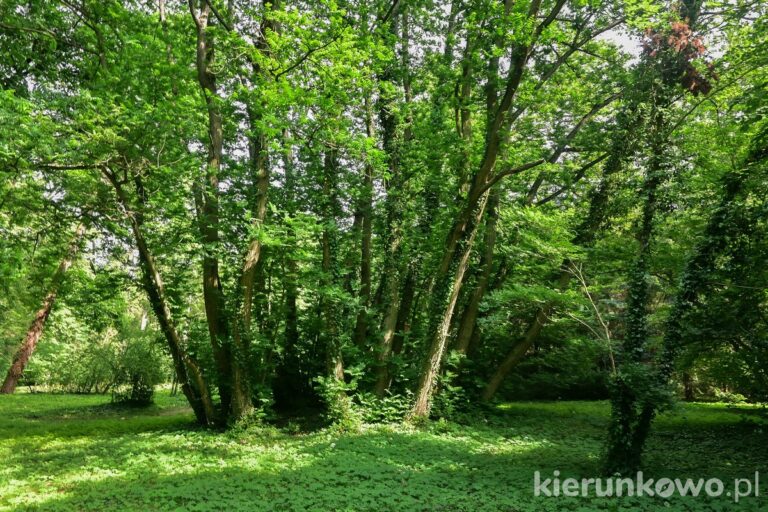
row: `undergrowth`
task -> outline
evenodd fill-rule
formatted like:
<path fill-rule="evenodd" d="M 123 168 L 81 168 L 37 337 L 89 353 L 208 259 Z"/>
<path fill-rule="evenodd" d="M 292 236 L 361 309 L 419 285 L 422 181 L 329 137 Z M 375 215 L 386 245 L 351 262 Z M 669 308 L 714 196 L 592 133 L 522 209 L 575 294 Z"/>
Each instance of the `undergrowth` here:
<path fill-rule="evenodd" d="M 735 509 L 731 498 L 550 498 L 533 496 L 533 473 L 537 470 L 546 475 L 560 469 L 564 477 L 597 477 L 608 412 L 606 402 L 537 402 L 504 404 L 491 415 L 478 415 L 472 423 L 437 420 L 416 428 L 399 422 L 371 423 L 401 413 L 394 401 L 384 418 L 367 418 L 353 430 L 326 427 L 310 431 L 287 424 L 276 426 L 256 418 L 225 433 L 196 429 L 182 399 L 159 391 L 153 405 L 142 409 L 111 406 L 106 396 L 24 394 L 0 397 L 0 510 L 162 510 L 401 511 L 668 510 L 762 510 L 763 498 L 744 499 Z M 719 477 L 727 481 L 767 469 L 766 417 L 758 408 L 742 405 L 696 404 L 684 405 L 660 418 L 650 440 L 645 471 L 652 477 Z"/>

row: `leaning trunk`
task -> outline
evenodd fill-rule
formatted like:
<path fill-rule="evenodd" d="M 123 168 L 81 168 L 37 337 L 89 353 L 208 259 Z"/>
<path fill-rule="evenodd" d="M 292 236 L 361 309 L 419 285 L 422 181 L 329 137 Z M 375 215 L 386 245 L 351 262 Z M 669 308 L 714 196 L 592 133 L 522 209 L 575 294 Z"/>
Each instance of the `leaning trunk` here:
<path fill-rule="evenodd" d="M 190 404 L 199 423 L 203 425 L 212 425 L 216 423 L 217 417 L 206 381 L 198 365 L 184 350 L 184 345 L 174 322 L 165 292 L 164 284 L 153 254 L 150 250 L 143 233 L 143 211 L 144 189 L 140 179 L 136 178 L 135 181 L 140 204 L 138 208 L 133 208 L 120 182 L 111 171 L 103 169 L 103 173 L 115 190 L 120 210 L 129 220 L 141 264 L 143 285 L 154 313 L 165 338 L 173 361 L 176 379 L 181 385 L 182 391 Z"/>
<path fill-rule="evenodd" d="M 25 337 L 16 353 L 0 390 L 0 394 L 12 394 L 15 390 L 20 379 L 41 337 L 46 321 L 50 314 L 65 273 L 71 265 L 80 247 L 81 240 L 85 230 L 84 225 L 81 224 L 77 229 L 75 236 L 59 265 L 52 279 L 48 292 L 28 329 Z"/>
<path fill-rule="evenodd" d="M 472 251 L 472 247 L 477 230 L 476 225 L 483 216 L 487 202 L 487 193 L 480 202 L 474 220 L 474 225 L 469 226 L 471 233 L 468 238 L 450 284 L 451 288 L 447 303 L 440 319 L 438 327 L 434 332 L 418 385 L 416 395 L 416 399 L 408 415 L 412 419 L 425 418 L 429 416 L 433 393 L 437 383 L 437 377 L 440 371 L 447 338 L 456 305 Z"/>
<path fill-rule="evenodd" d="M 479 311 L 479 307 L 488 286 L 493 269 L 494 249 L 496 237 L 496 226 L 498 215 L 496 210 L 499 199 L 498 193 L 494 192 L 489 199 L 488 208 L 489 212 L 486 222 L 486 228 L 482 269 L 477 284 L 470 297 L 461 320 L 456 339 L 455 350 L 465 356 L 476 327 L 476 323 Z"/>

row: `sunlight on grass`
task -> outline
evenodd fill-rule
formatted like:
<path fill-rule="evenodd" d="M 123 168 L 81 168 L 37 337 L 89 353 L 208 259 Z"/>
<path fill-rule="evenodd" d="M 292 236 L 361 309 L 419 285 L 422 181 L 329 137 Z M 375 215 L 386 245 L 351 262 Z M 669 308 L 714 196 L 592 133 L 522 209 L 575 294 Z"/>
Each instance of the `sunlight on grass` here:
<path fill-rule="evenodd" d="M 608 410 L 607 404 L 598 402 L 518 403 L 499 406 L 501 413 L 469 427 L 440 420 L 420 429 L 398 425 L 364 425 L 359 433 L 339 433 L 331 429 L 291 436 L 270 426 L 223 434 L 196 429 L 179 400 L 160 393 L 158 404 L 145 410 L 109 407 L 107 396 L 27 395 L 0 397 L 0 456 L 5 461 L 0 472 L 0 510 L 319 510 L 618 510 L 618 504 L 643 510 L 717 510 L 732 503 L 701 498 L 695 501 L 643 499 L 601 500 L 597 498 L 534 498 L 532 490 L 532 472 L 550 473 L 556 469 L 575 476 L 596 476 Z M 761 422 L 744 420 L 743 408 L 696 404 L 662 416 L 649 450 L 648 471 L 662 473 L 669 469 L 698 476 L 747 475 L 767 460 Z M 758 510 L 756 502 L 742 501 L 739 510 Z M 718 451 L 708 443 L 718 439 Z"/>

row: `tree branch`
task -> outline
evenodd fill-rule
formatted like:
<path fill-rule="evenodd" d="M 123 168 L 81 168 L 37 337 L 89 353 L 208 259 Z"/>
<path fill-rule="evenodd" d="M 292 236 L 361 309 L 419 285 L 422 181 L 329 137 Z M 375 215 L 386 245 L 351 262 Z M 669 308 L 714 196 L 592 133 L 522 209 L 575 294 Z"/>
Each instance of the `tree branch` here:
<path fill-rule="evenodd" d="M 569 189 L 577 182 L 583 178 L 588 170 L 604 160 L 610 155 L 606 152 L 584 165 L 575 173 L 572 181 L 568 185 L 564 185 L 554 192 L 542 199 L 534 203 L 536 207 L 551 201 L 556 198 Z"/>
<path fill-rule="evenodd" d="M 339 36 L 336 36 L 329 41 L 317 47 L 309 49 L 307 52 L 294 63 L 278 73 L 273 75 L 275 79 L 279 78 L 287 74 L 292 71 L 298 67 L 304 62 L 313 54 L 317 52 L 326 48 L 338 40 Z"/>
<path fill-rule="evenodd" d="M 55 40 L 59 40 L 56 34 L 50 31 L 43 29 L 28 27 L 15 26 L 0 22 L 0 27 L 7 30 L 27 32 L 40 34 L 51 38 Z"/>
<path fill-rule="evenodd" d="M 484 193 L 505 177 L 523 172 L 527 170 L 538 166 L 546 162 L 545 158 L 533 161 L 532 161 L 516 167 L 507 169 L 499 172 L 486 183 L 480 190 L 480 194 Z"/>
<path fill-rule="evenodd" d="M 233 26 L 229 23 L 226 20 L 219 12 L 211 0 L 205 0 L 205 2 L 210 8 L 216 18 L 227 31 L 233 31 Z"/>

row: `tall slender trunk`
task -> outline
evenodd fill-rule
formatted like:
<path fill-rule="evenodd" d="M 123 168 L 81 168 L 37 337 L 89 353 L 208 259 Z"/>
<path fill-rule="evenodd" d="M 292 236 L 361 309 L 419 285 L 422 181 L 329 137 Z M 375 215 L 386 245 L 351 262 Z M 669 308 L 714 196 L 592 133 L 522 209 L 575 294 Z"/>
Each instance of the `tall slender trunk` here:
<path fill-rule="evenodd" d="M 385 93 L 387 88 L 380 87 L 380 96 L 378 102 L 378 114 L 382 129 L 382 146 L 388 157 L 389 178 L 384 180 L 384 186 L 386 190 L 385 208 L 386 216 L 386 252 L 374 303 L 381 316 L 377 354 L 376 381 L 374 385 L 374 393 L 378 396 L 383 396 L 390 384 L 389 369 L 389 360 L 396 331 L 400 299 L 403 261 L 409 257 L 403 253 L 402 213 L 405 181 L 400 168 L 401 144 L 411 138 L 410 130 L 406 129 L 401 138 L 397 135 L 398 128 L 397 117 L 389 103 L 395 99 Z M 408 14 L 405 8 L 390 21 L 390 33 L 402 42 L 400 67 L 405 105 L 411 102 L 411 90 L 409 73 L 410 63 L 409 45 L 410 33 Z M 394 82 L 397 70 L 390 65 L 379 78 L 379 82 Z M 398 34 L 398 28 L 402 26 L 402 33 Z"/>
<path fill-rule="evenodd" d="M 364 176 L 360 210 L 361 218 L 360 269 L 359 311 L 356 320 L 353 335 L 353 343 L 358 346 L 362 346 L 366 339 L 368 331 L 368 308 L 370 304 L 372 280 L 371 275 L 371 257 L 373 202 L 373 166 L 371 162 L 366 162 L 364 169 Z M 367 136 L 372 139 L 375 135 L 373 115 L 368 100 L 366 100 L 366 122 Z"/>
<path fill-rule="evenodd" d="M 481 272 L 476 285 L 470 297 L 461 319 L 456 338 L 455 349 L 458 353 L 465 355 L 475 330 L 480 304 L 484 296 L 493 272 L 494 254 L 494 247 L 496 239 L 496 226 L 498 218 L 497 208 L 499 197 L 497 192 L 493 192 L 488 203 L 488 215 L 486 219 L 483 260 Z"/>
<path fill-rule="evenodd" d="M 218 252 L 220 248 L 219 223 L 219 176 L 223 155 L 223 122 L 217 89 L 216 76 L 211 70 L 214 57 L 214 44 L 208 28 L 211 9 L 209 2 L 201 2 L 199 12 L 195 13 L 194 0 L 189 0 L 190 10 L 197 30 L 196 65 L 198 82 L 205 98 L 208 121 L 208 157 L 205 172 L 204 185 L 197 195 L 199 227 L 204 248 L 203 263 L 203 293 L 206 315 L 213 353 L 217 368 L 217 379 L 223 415 L 227 417 L 232 411 L 233 393 L 241 394 L 242 390 L 233 388 L 234 370 L 230 347 L 231 335 L 223 290 L 219 272 Z M 237 403 L 243 402 L 242 397 L 238 397 Z"/>
<path fill-rule="evenodd" d="M 730 219 L 736 209 L 732 205 L 743 192 L 748 173 L 743 171 L 735 171 L 725 176 L 723 183 L 725 191 L 718 207 L 711 215 L 705 228 L 702 242 L 695 247 L 693 254 L 686 264 L 681 280 L 681 284 L 665 326 L 658 372 L 659 385 L 667 385 L 673 373 L 677 355 L 683 344 L 685 316 L 700 303 L 701 296 L 708 284 L 707 276 L 714 271 L 718 257 L 726 251 L 728 244 L 739 235 L 729 232 Z M 610 442 L 607 461 L 609 470 L 625 471 L 638 467 L 645 442 L 658 409 L 657 403 L 645 402 L 640 413 L 636 411 L 637 401 L 631 389 L 620 381 L 614 406 L 621 414 L 614 413 L 615 423 L 610 433 L 617 437 Z M 684 373 L 683 380 L 686 400 L 693 400 L 693 388 L 690 374 Z M 749 154 L 746 164 L 748 168 L 757 161 L 765 158 L 764 148 L 759 148 L 758 153 Z M 630 451 L 617 445 L 618 433 L 631 438 Z M 628 422 L 623 418 L 632 418 L 634 422 Z"/>
<path fill-rule="evenodd" d="M 330 295 L 321 296 L 322 331 L 321 335 L 326 353 L 326 375 L 337 389 L 332 389 L 330 398 L 329 409 L 337 414 L 347 410 L 349 405 L 349 400 L 343 387 L 344 381 L 344 367 L 342 355 L 342 348 L 339 333 L 336 308 Z M 323 190 L 325 201 L 323 210 L 324 226 L 321 240 L 322 258 L 322 274 L 323 286 L 327 289 L 336 285 L 336 270 L 334 266 L 334 257 L 336 241 L 335 223 L 338 206 L 335 192 L 337 175 L 337 156 L 333 150 L 327 150 L 324 157 L 323 172 Z"/>
<path fill-rule="evenodd" d="M 402 290 L 397 304 L 390 304 L 384 322 L 384 341 L 383 350 L 379 357 L 379 365 L 377 369 L 377 377 L 373 392 L 379 397 L 383 397 L 391 386 L 393 373 L 391 356 L 400 354 L 403 348 L 406 335 L 410 328 L 409 324 L 414 298 L 416 285 L 413 268 L 409 268 L 406 273 Z M 393 300 L 397 300 L 396 296 Z"/>
<path fill-rule="evenodd" d="M 639 368 L 646 353 L 648 338 L 648 305 L 651 291 L 647 279 L 651 264 L 651 247 L 654 237 L 655 218 L 660 202 L 661 187 L 669 178 L 669 138 L 671 126 L 667 117 L 667 110 L 677 99 L 680 84 L 689 64 L 679 49 L 671 46 L 643 56 L 649 65 L 646 71 L 649 79 L 645 99 L 649 109 L 648 142 L 649 156 L 647 161 L 641 197 L 643 205 L 640 221 L 636 231 L 637 253 L 630 267 L 627 286 L 628 294 L 625 318 L 626 331 L 622 345 L 622 356 L 618 371 L 612 383 L 611 404 L 611 418 L 609 426 L 605 463 L 605 470 L 610 473 L 631 474 L 640 467 L 644 446 L 659 405 L 655 399 L 642 399 L 647 389 L 637 388 L 648 384 L 638 384 L 637 379 L 626 378 Z M 683 0 L 676 6 L 678 18 L 694 31 L 703 4 L 698 0 Z M 672 369 L 662 364 L 662 375 Z M 666 360 L 670 365 L 674 358 L 672 353 Z"/>
<path fill-rule="evenodd" d="M 404 256 L 402 248 L 403 236 L 401 226 L 402 202 L 400 196 L 399 154 L 395 146 L 395 126 L 393 116 L 381 108 L 384 147 L 389 157 L 389 169 L 392 179 L 385 183 L 387 191 L 385 207 L 387 218 L 387 248 L 376 302 L 383 314 L 381 322 L 380 339 L 377 356 L 377 372 L 378 376 L 374 391 L 378 396 L 382 396 L 388 386 L 389 379 L 386 375 L 389 358 L 391 354 L 400 305 L 401 269 Z"/>
<path fill-rule="evenodd" d="M 473 244 L 477 230 L 475 226 L 471 226 L 471 233 L 465 244 L 463 252 L 455 270 L 447 303 L 441 317 L 438 328 L 433 334 L 426 360 L 422 369 L 421 375 L 417 389 L 416 399 L 408 415 L 409 419 L 416 419 L 428 417 L 431 407 L 431 402 L 440 369 L 453 314 L 472 251 Z M 487 194 L 482 198 L 474 219 L 474 224 L 479 223 L 484 213 L 487 203 Z"/>
<path fill-rule="evenodd" d="M 258 240 L 250 244 L 245 260 L 241 282 L 242 294 L 247 295 L 248 301 L 235 301 L 242 310 L 243 323 L 239 324 L 239 318 L 231 326 L 219 272 L 219 259 L 217 253 L 220 249 L 219 220 L 219 178 L 223 156 L 223 123 L 216 75 L 212 70 L 215 55 L 213 38 L 208 28 L 212 13 L 211 3 L 203 1 L 196 12 L 194 0 L 189 0 L 190 11 L 197 30 L 196 68 L 198 81 L 206 101 L 209 141 L 204 190 L 198 196 L 200 202 L 199 215 L 200 230 L 205 250 L 203 258 L 203 291 L 206 314 L 214 357 L 217 367 L 218 384 L 222 411 L 226 420 L 241 418 L 253 408 L 247 369 L 247 350 L 243 338 L 250 328 L 250 305 L 255 269 L 260 253 L 261 246 Z M 266 164 L 259 171 L 259 187 L 266 185 Z M 266 210 L 266 188 L 257 201 L 264 202 L 263 209 Z M 255 157 L 261 157 L 261 151 Z"/>
<path fill-rule="evenodd" d="M 306 374 L 306 362 L 300 347 L 299 312 L 299 284 L 300 270 L 297 256 L 300 246 L 295 227 L 298 202 L 298 187 L 296 177 L 294 143 L 287 128 L 282 133 L 284 184 L 282 197 L 287 217 L 285 250 L 281 251 L 284 269 L 283 288 L 283 311 L 285 323 L 281 338 L 282 346 L 276 359 L 272 388 L 276 408 L 291 408 L 299 406 L 295 397 L 308 397 L 313 395 L 309 378 Z M 308 339 L 316 329 L 309 329 L 304 334 Z M 315 351 L 314 347 L 310 350 Z"/>
<path fill-rule="evenodd" d="M 394 276 L 390 276 L 387 281 L 388 283 L 386 295 L 384 302 L 386 306 L 382 323 L 382 337 L 381 342 L 377 356 L 377 380 L 374 386 L 374 393 L 380 397 L 384 396 L 390 384 L 389 367 L 389 362 L 392 351 L 400 309 L 399 296 L 399 284 Z"/>
<path fill-rule="evenodd" d="M 428 416 L 436 375 L 441 365 L 447 331 L 450 326 L 454 309 L 463 281 L 465 267 L 469 254 L 465 252 L 463 256 L 458 255 L 464 242 L 470 249 L 480 220 L 474 213 L 484 211 L 489 189 L 506 174 L 493 175 L 497 160 L 510 129 L 509 113 L 518 91 L 534 46 L 542 32 L 551 24 L 565 4 L 565 0 L 557 0 L 548 14 L 534 29 L 529 40 L 514 46 L 503 92 L 498 95 L 493 87 L 486 92 L 488 110 L 486 114 L 488 121 L 485 131 L 484 150 L 478 168 L 471 177 L 466 198 L 455 218 L 445 240 L 445 249 L 431 280 L 428 336 L 431 341 L 421 378 L 416 393 L 416 400 L 409 414 L 412 418 Z M 529 6 L 527 14 L 530 19 L 537 19 L 542 2 L 535 0 Z M 462 139 L 468 140 L 467 131 L 470 123 L 461 116 L 469 112 L 459 114 Z M 539 165 L 542 161 L 527 163 L 518 172 Z M 467 58 L 472 56 L 472 42 L 467 41 Z M 456 259 L 461 261 L 455 271 L 450 273 Z M 459 170 L 470 163 L 465 159 Z M 490 72 L 494 73 L 492 60 L 489 64 Z"/>
<path fill-rule="evenodd" d="M 250 166 L 256 189 L 253 217 L 253 226 L 257 231 L 249 243 L 243 263 L 239 284 L 239 293 L 236 299 L 235 316 L 232 320 L 232 347 L 231 351 L 232 363 L 232 415 L 234 419 L 242 418 L 254 408 L 250 389 L 250 345 L 254 302 L 257 289 L 265 284 L 262 236 L 258 231 L 263 227 L 266 217 L 268 202 L 269 178 L 269 165 L 267 153 L 267 139 L 259 129 L 260 115 L 251 105 L 247 109 L 250 132 L 248 143 Z"/>
<path fill-rule="evenodd" d="M 659 189 L 666 177 L 665 149 L 666 145 L 665 126 L 662 113 L 655 111 L 651 137 L 650 156 L 643 188 L 643 210 L 636 236 L 638 251 L 629 273 L 626 313 L 626 331 L 622 345 L 622 358 L 619 371 L 614 379 L 611 400 L 611 420 L 608 433 L 606 460 L 606 470 L 611 473 L 629 474 L 638 469 L 640 465 L 642 452 L 656 409 L 652 404 L 640 403 L 635 383 L 625 378 L 627 368 L 641 363 L 649 335 L 647 313 L 650 296 L 650 290 L 647 276 L 650 270 L 651 248 L 654 233 L 655 219 L 659 204 Z"/>
<path fill-rule="evenodd" d="M 250 164 L 256 184 L 256 200 L 254 210 L 253 224 L 257 231 L 265 224 L 268 202 L 269 176 L 269 167 L 267 155 L 267 141 L 265 135 L 259 131 L 260 114 L 251 107 L 247 107 L 250 132 L 254 134 L 250 136 L 248 141 Z M 256 267 L 260 263 L 262 255 L 262 247 L 261 234 L 257 233 L 250 243 L 244 262 L 241 280 L 242 294 L 242 324 L 247 333 L 251 326 L 252 309 L 256 271 Z"/>
<path fill-rule="evenodd" d="M 298 313 L 298 287 L 299 271 L 297 262 L 294 255 L 298 247 L 298 241 L 293 224 L 296 214 L 297 193 L 293 150 L 289 132 L 286 128 L 282 133 L 283 144 L 285 149 L 283 154 L 285 207 L 289 220 L 286 229 L 286 242 L 287 250 L 283 252 L 284 258 L 285 275 L 283 280 L 284 290 L 284 313 L 285 321 L 282 356 L 276 370 L 277 380 L 292 390 L 299 389 L 300 369 L 299 365 L 300 357 L 298 350 L 299 336 Z M 289 391 L 286 395 L 293 392 Z"/>
<path fill-rule="evenodd" d="M 139 255 L 142 272 L 142 282 L 151 306 L 169 348 L 177 380 L 180 384 L 183 392 L 194 412 L 198 422 L 203 425 L 214 425 L 218 419 L 207 383 L 197 363 L 186 353 L 183 342 L 177 330 L 165 293 L 164 284 L 153 254 L 150 249 L 143 234 L 143 201 L 144 191 L 139 178 L 135 180 L 140 203 L 137 208 L 133 208 L 120 182 L 111 171 L 105 169 L 101 171 L 114 188 L 120 209 L 129 221 Z"/>
<path fill-rule="evenodd" d="M 82 239 L 85 232 L 85 226 L 81 223 L 77 228 L 74 236 L 65 254 L 53 276 L 46 295 L 40 308 L 36 313 L 19 348 L 15 354 L 11 365 L 0 389 L 0 394 L 12 394 L 15 390 L 20 379 L 42 335 L 45 324 L 50 314 L 65 274 L 72 264 L 80 248 Z"/>

